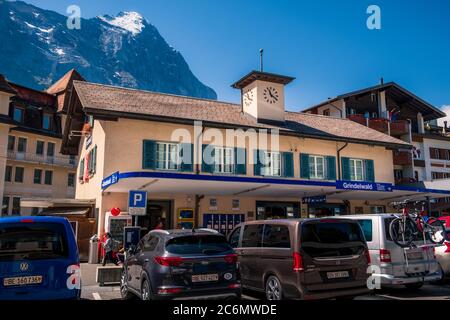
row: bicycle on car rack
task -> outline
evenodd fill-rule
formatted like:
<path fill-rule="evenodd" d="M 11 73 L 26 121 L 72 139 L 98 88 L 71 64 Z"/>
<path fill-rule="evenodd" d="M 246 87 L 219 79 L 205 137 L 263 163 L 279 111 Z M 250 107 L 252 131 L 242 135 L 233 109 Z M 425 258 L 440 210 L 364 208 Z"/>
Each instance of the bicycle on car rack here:
<path fill-rule="evenodd" d="M 435 244 L 443 244 L 447 236 L 444 224 L 441 220 L 428 216 L 423 207 L 423 202 L 419 201 L 414 202 L 414 212 L 409 212 L 407 206 L 410 201 L 406 200 L 401 202 L 391 203 L 394 207 L 402 211 L 401 215 L 394 215 L 397 217 L 389 224 L 389 232 L 392 239 L 397 245 L 403 248 L 414 246 L 414 240 L 418 238 L 420 233 L 422 233 L 424 241 L 429 241 Z M 422 204 L 422 208 L 418 209 L 416 208 L 417 204 Z"/>

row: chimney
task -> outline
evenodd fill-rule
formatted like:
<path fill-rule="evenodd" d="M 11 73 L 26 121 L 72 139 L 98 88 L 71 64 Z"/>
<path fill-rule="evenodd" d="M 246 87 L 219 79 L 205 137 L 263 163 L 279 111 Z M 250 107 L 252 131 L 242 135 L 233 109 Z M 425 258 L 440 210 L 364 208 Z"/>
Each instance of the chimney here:
<path fill-rule="evenodd" d="M 380 84 L 383 85 L 384 83 L 384 79 L 382 76 L 380 79 Z"/>

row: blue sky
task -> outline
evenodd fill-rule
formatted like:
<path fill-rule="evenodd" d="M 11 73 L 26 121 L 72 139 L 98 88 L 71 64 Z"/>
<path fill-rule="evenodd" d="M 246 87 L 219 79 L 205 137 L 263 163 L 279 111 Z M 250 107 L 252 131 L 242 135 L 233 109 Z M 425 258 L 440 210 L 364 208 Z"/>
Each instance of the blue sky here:
<path fill-rule="evenodd" d="M 75 4 L 80 6 L 83 19 L 105 14 L 114 15 L 121 11 L 137 11 L 158 28 L 167 42 L 182 53 L 196 76 L 203 82 L 216 90 L 220 100 L 239 102 L 239 93 L 229 85 L 251 70 L 259 67 L 259 48 L 265 48 L 265 71 L 293 76 L 298 79 L 286 88 L 286 104 L 290 110 L 300 110 L 331 97 L 378 83 L 381 76 L 386 81 L 394 81 L 436 106 L 450 105 L 450 0 L 384 1 L 348 0 L 344 1 L 252 0 L 129 0 L 125 1 L 111 0 L 33 0 L 29 2 L 42 8 L 56 11 L 64 14 L 68 5 Z M 381 7 L 381 30 L 369 30 L 366 26 L 367 15 L 366 10 L 371 3 Z"/>

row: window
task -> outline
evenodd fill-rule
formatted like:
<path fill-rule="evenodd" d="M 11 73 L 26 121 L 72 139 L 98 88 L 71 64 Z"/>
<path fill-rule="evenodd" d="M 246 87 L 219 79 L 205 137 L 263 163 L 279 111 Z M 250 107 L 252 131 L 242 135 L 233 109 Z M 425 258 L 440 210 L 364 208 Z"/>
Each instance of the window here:
<path fill-rule="evenodd" d="M 42 125 L 43 129 L 47 130 L 51 130 L 52 128 L 52 116 L 47 114 L 44 114 L 43 117 L 43 121 Z"/>
<path fill-rule="evenodd" d="M 72 165 L 76 165 L 76 156 L 72 155 L 70 155 L 69 158 L 69 163 Z"/>
<path fill-rule="evenodd" d="M 395 180 L 401 180 L 403 177 L 403 171 L 400 169 L 394 169 L 394 174 Z"/>
<path fill-rule="evenodd" d="M 74 187 L 75 185 L 75 173 L 68 173 L 68 181 L 67 183 L 68 187 Z"/>
<path fill-rule="evenodd" d="M 18 147 L 17 151 L 21 153 L 25 153 L 26 152 L 27 144 L 27 139 L 22 137 L 19 137 L 18 140 Z"/>
<path fill-rule="evenodd" d="M 159 238 L 158 238 L 154 236 L 149 236 L 145 241 L 144 239 L 143 246 L 143 251 L 154 251 L 156 248 L 159 242 Z"/>
<path fill-rule="evenodd" d="M 47 185 L 52 185 L 53 173 L 53 171 L 46 170 L 45 173 L 44 183 Z"/>
<path fill-rule="evenodd" d="M 290 248 L 291 246 L 289 231 L 288 227 L 281 225 L 265 225 L 263 239 L 263 247 L 280 248 Z"/>
<path fill-rule="evenodd" d="M 240 200 L 238 199 L 232 199 L 232 210 L 240 210 Z"/>
<path fill-rule="evenodd" d="M 90 152 L 89 151 L 88 171 L 90 175 L 94 175 L 96 171 L 96 162 L 97 150 L 97 146 L 94 146 Z"/>
<path fill-rule="evenodd" d="M 239 242 L 241 227 L 239 227 L 234 230 L 229 239 L 229 241 L 230 245 L 234 248 L 237 248 L 239 246 Z"/>
<path fill-rule="evenodd" d="M 232 249 L 228 243 L 225 237 L 221 236 L 213 235 L 206 235 L 201 236 L 182 236 L 174 238 L 170 240 L 166 243 L 166 250 L 170 253 L 181 255 L 190 254 L 194 255 L 205 254 L 219 254 L 231 251 Z"/>
<path fill-rule="evenodd" d="M 42 170 L 40 169 L 35 169 L 34 172 L 34 184 L 41 184 L 42 182 Z"/>
<path fill-rule="evenodd" d="M 33 207 L 31 211 L 31 215 L 38 215 L 39 211 L 39 208 L 37 207 Z"/>
<path fill-rule="evenodd" d="M 20 108 L 14 107 L 13 118 L 14 121 L 19 122 L 23 122 L 24 118 L 24 110 Z"/>
<path fill-rule="evenodd" d="M 240 247 L 261 247 L 262 245 L 262 236 L 264 224 L 251 224 L 245 226 L 242 241 L 242 246 Z"/>
<path fill-rule="evenodd" d="M 24 172 L 24 168 L 22 167 L 16 167 L 15 170 L 15 177 L 14 181 L 19 183 L 23 183 Z"/>
<path fill-rule="evenodd" d="M 414 171 L 414 177 L 416 182 L 419 182 L 419 172 L 418 171 Z"/>
<path fill-rule="evenodd" d="M 209 209 L 212 210 L 217 210 L 217 200 L 216 198 L 212 198 L 209 200 L 210 204 Z"/>
<path fill-rule="evenodd" d="M 55 149 L 55 143 L 49 142 L 48 141 L 47 148 L 47 156 L 50 157 L 54 157 Z"/>
<path fill-rule="evenodd" d="M 178 144 L 166 143 L 159 143 L 159 141 L 156 145 L 156 168 L 164 170 L 178 170 L 178 164 L 179 148 Z"/>
<path fill-rule="evenodd" d="M 232 173 L 233 171 L 233 149 L 231 148 L 215 147 L 214 150 L 214 156 L 215 172 L 220 173 Z"/>
<path fill-rule="evenodd" d="M 5 169 L 5 181 L 7 182 L 11 182 L 12 180 L 12 166 L 6 166 Z"/>
<path fill-rule="evenodd" d="M 359 159 L 350 159 L 350 179 L 353 181 L 364 181 L 364 161 Z"/>
<path fill-rule="evenodd" d="M 376 214 L 385 213 L 386 211 L 385 212 L 385 207 L 383 206 L 371 206 L 370 209 L 370 213 L 372 214 Z"/>
<path fill-rule="evenodd" d="M 4 196 L 3 199 L 1 213 L 1 215 L 8 215 L 9 209 L 9 204 L 10 198 L 6 196 Z"/>
<path fill-rule="evenodd" d="M 266 176 L 281 176 L 281 157 L 279 152 L 264 152 L 265 163 L 263 160 L 262 165 L 263 165 L 262 170 L 262 174 Z"/>
<path fill-rule="evenodd" d="M 20 197 L 13 197 L 12 206 L 12 215 L 20 215 Z"/>
<path fill-rule="evenodd" d="M 79 180 L 83 180 L 84 176 L 85 165 L 85 161 L 83 158 L 80 162 L 80 164 L 78 172 L 78 178 Z"/>
<path fill-rule="evenodd" d="M 36 154 L 39 155 L 43 155 L 44 153 L 44 144 L 46 144 L 42 141 L 37 141 L 36 146 Z"/>
<path fill-rule="evenodd" d="M 8 151 L 14 151 L 15 147 L 15 136 L 8 136 Z"/>
<path fill-rule="evenodd" d="M 323 115 L 326 116 L 330 116 L 330 109 L 327 109 L 323 110 Z"/>
<path fill-rule="evenodd" d="M 310 177 L 312 179 L 324 179 L 325 177 L 325 161 L 323 156 L 318 156 L 310 155 L 309 157 Z"/>

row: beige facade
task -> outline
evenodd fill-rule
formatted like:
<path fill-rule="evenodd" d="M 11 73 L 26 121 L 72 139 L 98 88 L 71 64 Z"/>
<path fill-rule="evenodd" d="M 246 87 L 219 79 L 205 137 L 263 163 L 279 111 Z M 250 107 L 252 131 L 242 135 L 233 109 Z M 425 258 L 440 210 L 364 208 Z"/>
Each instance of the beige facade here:
<path fill-rule="evenodd" d="M 194 137 L 194 126 L 148 121 L 144 121 L 121 118 L 116 121 L 95 120 L 90 140 L 90 146 L 86 147 L 87 138 L 82 139 L 80 145 L 80 162 L 96 145 L 97 154 L 95 174 L 91 175 L 86 183 L 77 178 L 76 199 L 95 199 L 99 214 L 99 233 L 104 233 L 105 217 L 111 208 L 118 207 L 123 212 L 127 211 L 128 192 L 116 192 L 102 191 L 101 186 L 102 179 L 116 172 L 140 172 L 151 171 L 142 169 L 143 153 L 143 140 L 149 140 L 171 142 L 179 142 L 173 139 L 173 134 L 176 130 L 185 129 Z M 249 219 L 256 219 L 256 201 L 290 202 L 299 204 L 301 211 L 301 216 L 308 217 L 307 206 L 300 204 L 301 197 L 293 197 L 247 196 L 243 195 L 229 196 L 214 193 L 206 195 L 199 203 L 199 213 L 202 215 L 206 213 L 221 213 L 225 214 L 242 213 Z M 279 148 L 281 152 L 292 152 L 294 156 L 294 177 L 289 179 L 300 180 L 300 153 L 329 156 L 337 156 L 337 150 L 343 147 L 344 143 L 335 141 L 285 136 L 279 136 Z M 341 152 L 340 156 L 374 160 L 375 181 L 393 183 L 392 151 L 380 146 L 373 146 L 362 144 L 350 143 Z M 189 192 L 189 188 L 182 191 L 173 189 L 173 193 L 160 193 L 156 183 L 154 188 L 148 186 L 148 194 L 149 200 L 172 200 L 171 222 L 175 227 L 177 210 L 181 208 L 195 208 L 195 192 Z M 371 213 L 371 207 L 388 205 L 386 201 L 351 201 L 351 213 Z M 247 176 L 253 177 L 252 151 L 247 140 Z M 210 198 L 216 199 L 217 207 L 210 209 Z M 239 208 L 231 208 L 234 199 L 239 199 Z M 78 176 L 83 176 L 84 167 L 79 169 Z M 224 129 L 217 129 L 225 138 L 226 134 Z M 335 200 L 331 203 L 343 204 L 342 200 Z M 207 139 L 202 143 L 210 143 Z"/>

